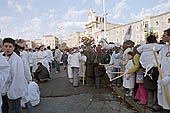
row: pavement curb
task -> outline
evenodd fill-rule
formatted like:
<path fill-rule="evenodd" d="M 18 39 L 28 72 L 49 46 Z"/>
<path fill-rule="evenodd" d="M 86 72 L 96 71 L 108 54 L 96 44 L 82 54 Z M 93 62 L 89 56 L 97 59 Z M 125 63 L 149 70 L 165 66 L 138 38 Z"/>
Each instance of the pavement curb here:
<path fill-rule="evenodd" d="M 113 89 L 114 92 L 116 92 L 116 94 L 120 96 L 122 100 L 123 99 L 125 101 L 137 110 L 138 112 L 143 113 L 170 113 L 168 112 L 163 110 L 158 112 L 154 111 L 153 110 L 149 108 L 144 105 L 141 105 L 137 104 L 135 100 L 131 97 L 126 97 L 125 94 L 124 89 L 121 87 L 113 87 L 110 85 L 107 86 L 110 87 L 112 89 Z"/>

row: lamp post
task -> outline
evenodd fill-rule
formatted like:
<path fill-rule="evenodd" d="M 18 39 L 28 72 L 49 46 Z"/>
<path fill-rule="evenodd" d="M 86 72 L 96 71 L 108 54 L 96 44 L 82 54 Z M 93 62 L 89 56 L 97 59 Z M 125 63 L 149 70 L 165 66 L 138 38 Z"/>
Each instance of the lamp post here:
<path fill-rule="evenodd" d="M 105 0 L 103 0 L 103 10 L 104 22 L 104 38 L 107 39 L 106 36 L 106 18 L 105 5 Z"/>

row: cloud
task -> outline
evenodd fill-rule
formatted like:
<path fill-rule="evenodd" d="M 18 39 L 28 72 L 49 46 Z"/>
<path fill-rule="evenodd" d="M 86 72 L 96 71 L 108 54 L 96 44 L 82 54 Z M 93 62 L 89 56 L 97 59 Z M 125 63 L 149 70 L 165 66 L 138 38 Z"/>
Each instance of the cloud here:
<path fill-rule="evenodd" d="M 115 19 L 119 18 L 121 15 L 122 11 L 126 9 L 127 7 L 127 5 L 126 0 L 121 0 L 118 4 L 117 2 L 113 8 L 113 14 L 112 18 Z"/>
<path fill-rule="evenodd" d="M 101 6 L 103 1 L 104 0 L 95 0 L 95 2 L 97 6 Z"/>
<path fill-rule="evenodd" d="M 1 17 L 0 18 L 0 22 L 1 24 L 5 24 L 6 22 L 6 24 L 12 22 L 13 21 L 13 17 L 7 16 L 3 16 Z"/>
<path fill-rule="evenodd" d="M 170 11 L 170 0 L 167 1 L 161 0 L 159 1 L 158 1 L 157 5 L 156 5 L 151 8 L 142 8 L 141 12 L 137 13 L 138 14 L 131 13 L 131 18 L 133 19 L 137 19 L 138 20 L 143 18 L 147 16 L 152 16 L 160 14 L 166 12 Z"/>
<path fill-rule="evenodd" d="M 32 10 L 32 7 L 30 2 L 28 0 L 25 4 L 25 1 L 24 3 L 20 3 L 16 0 L 8 0 L 8 7 L 11 8 L 12 8 L 21 13 L 24 13 L 25 10 L 30 11 Z"/>
<path fill-rule="evenodd" d="M 62 31 L 63 33 L 64 35 L 65 33 L 64 37 L 67 37 L 70 33 L 75 32 L 81 32 L 85 30 L 85 22 L 81 22 L 67 21 L 69 22 L 64 22 L 57 24 L 63 28 L 59 31 Z"/>
<path fill-rule="evenodd" d="M 82 0 L 82 3 L 86 3 L 88 1 L 86 0 Z"/>
<path fill-rule="evenodd" d="M 79 19 L 81 15 L 89 13 L 88 12 L 88 10 L 87 9 L 79 10 L 75 10 L 75 7 L 70 7 L 72 8 L 69 8 L 67 12 L 64 16 L 64 18 L 69 19 L 67 20 L 74 19 Z"/>

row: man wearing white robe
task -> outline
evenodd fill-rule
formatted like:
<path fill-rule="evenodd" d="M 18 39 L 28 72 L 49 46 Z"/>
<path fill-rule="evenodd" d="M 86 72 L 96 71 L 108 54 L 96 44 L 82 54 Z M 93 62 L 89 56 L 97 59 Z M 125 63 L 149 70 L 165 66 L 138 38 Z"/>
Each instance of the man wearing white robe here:
<path fill-rule="evenodd" d="M 53 59 L 54 60 L 52 51 L 50 50 L 50 46 L 48 46 L 46 51 L 45 51 L 47 55 L 46 59 L 49 64 L 50 71 L 51 73 L 52 63 Z"/>
<path fill-rule="evenodd" d="M 10 66 L 6 59 L 3 57 L 1 53 L 0 54 L 0 93 L 2 93 L 2 90 L 9 75 L 10 70 Z M 2 113 L 1 107 L 2 105 L 2 98 L 0 94 L 0 113 Z"/>
<path fill-rule="evenodd" d="M 165 92 L 163 88 L 163 86 L 164 84 L 166 88 L 170 99 L 170 67 L 169 69 L 170 61 L 170 28 L 166 30 L 165 30 L 162 38 L 163 40 L 163 42 L 167 42 L 169 44 L 165 45 L 164 45 L 159 54 L 159 62 L 161 66 L 162 76 L 163 74 L 163 79 L 161 80 L 159 76 L 158 81 L 158 104 L 162 106 L 164 108 L 162 109 L 170 110 L 170 106 L 168 105 L 168 101 L 166 97 Z"/>
<path fill-rule="evenodd" d="M 47 59 L 46 61 L 47 55 L 47 54 L 44 50 L 44 46 L 40 46 L 39 48 L 39 52 L 37 54 L 37 62 L 41 62 L 47 69 L 49 73 L 50 72 L 49 69 L 49 65 Z M 37 68 L 36 67 L 36 69 L 37 69 Z"/>
<path fill-rule="evenodd" d="M 3 54 L 6 58 L 8 62 L 10 65 L 10 73 L 8 78 L 5 84 L 2 94 L 3 94 L 5 98 L 3 99 L 6 100 L 8 103 L 9 109 L 6 109 L 6 113 L 8 110 L 8 113 L 21 113 L 22 111 L 21 105 L 20 102 L 21 97 L 23 97 L 27 91 L 27 82 L 24 75 L 24 68 L 22 60 L 14 51 L 15 45 L 15 40 L 14 40 L 11 38 L 5 38 L 3 41 L 3 46 L 4 54 Z"/>

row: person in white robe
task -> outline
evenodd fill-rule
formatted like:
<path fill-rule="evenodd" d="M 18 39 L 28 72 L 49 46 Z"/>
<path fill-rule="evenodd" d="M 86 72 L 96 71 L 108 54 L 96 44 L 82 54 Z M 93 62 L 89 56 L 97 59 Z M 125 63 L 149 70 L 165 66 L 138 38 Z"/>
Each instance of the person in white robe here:
<path fill-rule="evenodd" d="M 132 68 L 134 66 L 132 58 L 133 58 L 133 52 L 128 52 L 127 55 L 128 53 L 128 58 L 129 60 L 126 65 L 125 68 L 125 75 L 123 77 L 123 87 L 128 89 L 126 93 L 126 96 L 133 96 L 133 89 L 135 85 L 135 74 L 134 73 L 130 74 L 128 74 L 128 70 Z"/>
<path fill-rule="evenodd" d="M 33 50 L 32 58 L 33 60 L 33 66 L 32 73 L 34 73 L 36 71 L 37 67 L 38 60 L 37 62 L 38 57 L 37 59 L 38 48 L 35 48 L 35 50 Z"/>
<path fill-rule="evenodd" d="M 163 84 L 166 87 L 168 95 L 169 95 L 169 99 L 170 97 L 170 67 L 169 69 L 170 65 L 169 67 L 170 63 L 170 28 L 166 30 L 165 30 L 162 38 L 163 42 L 167 42 L 169 44 L 162 46 L 164 47 L 160 50 L 159 55 L 159 62 L 161 66 L 161 70 L 163 77 L 162 81 L 160 78 L 160 77 L 159 75 L 158 82 L 158 104 L 164 108 L 162 109 L 170 110 L 170 104 L 169 106 L 168 101 L 166 97 L 165 92 L 163 88 Z"/>
<path fill-rule="evenodd" d="M 40 92 L 39 87 L 37 83 L 33 81 L 31 81 L 28 86 L 28 92 L 30 101 L 32 105 L 33 106 L 37 106 L 40 102 Z"/>
<path fill-rule="evenodd" d="M 46 51 L 45 51 L 47 55 L 46 59 L 49 64 L 50 71 L 51 73 L 52 63 L 53 59 L 54 60 L 52 51 L 50 50 L 50 46 L 48 46 Z"/>
<path fill-rule="evenodd" d="M 79 77 L 81 77 L 85 76 L 86 66 L 85 65 L 87 58 L 84 54 L 84 51 L 81 51 L 81 61 L 80 65 L 81 63 L 79 71 Z"/>
<path fill-rule="evenodd" d="M 77 47 L 75 47 L 72 52 L 71 58 L 70 61 L 70 65 L 72 70 L 73 80 L 73 85 L 74 87 L 78 87 L 79 85 L 79 71 L 81 60 L 81 56 L 80 52 L 79 52 Z"/>
<path fill-rule="evenodd" d="M 22 111 L 20 103 L 21 96 L 22 97 L 26 94 L 28 87 L 26 79 L 24 73 L 24 66 L 21 58 L 14 52 L 15 44 L 15 40 L 14 40 L 11 38 L 5 38 L 3 41 L 3 46 L 4 54 L 3 54 L 6 58 L 8 62 L 10 65 L 10 73 L 8 78 L 5 84 L 5 86 L 2 93 L 6 98 L 6 101 L 8 101 L 8 105 L 9 107 L 8 112 L 17 113 L 21 113 Z"/>
<path fill-rule="evenodd" d="M 147 107 L 149 107 L 157 111 L 158 110 L 160 110 L 160 106 L 158 106 L 157 98 L 156 93 L 157 95 L 157 82 L 159 74 L 158 70 L 157 68 L 152 66 L 152 65 L 155 61 L 155 59 L 153 53 L 153 49 L 154 47 L 156 52 L 160 50 L 161 49 L 163 45 L 157 44 L 157 41 L 155 36 L 151 35 L 146 38 L 146 44 L 141 45 L 138 49 L 137 47 L 138 52 L 141 53 L 140 59 L 140 63 L 143 68 L 145 69 L 144 82 L 143 86 L 147 89 L 148 96 L 148 100 Z"/>
<path fill-rule="evenodd" d="M 33 53 L 32 49 L 29 49 L 28 56 L 29 54 L 29 65 L 31 74 L 32 74 L 33 64 Z"/>
<path fill-rule="evenodd" d="M 24 57 L 27 61 L 28 63 L 29 61 L 29 55 L 27 51 L 25 51 L 25 47 L 20 47 L 20 55 Z"/>
<path fill-rule="evenodd" d="M 67 63 L 68 61 L 67 70 L 68 78 L 70 83 L 73 83 L 73 78 L 71 66 L 71 55 L 72 57 L 71 50 L 68 55 Z"/>
<path fill-rule="evenodd" d="M 44 46 L 41 46 L 40 45 L 39 50 L 37 54 L 37 62 L 41 62 L 47 69 L 49 73 L 50 72 L 49 67 L 48 61 L 46 60 L 47 54 L 44 50 Z M 37 69 L 37 68 L 36 67 L 36 69 Z"/>
<path fill-rule="evenodd" d="M 2 90 L 6 82 L 8 77 L 9 77 L 10 67 L 9 63 L 7 61 L 2 55 L 0 52 L 0 93 L 2 93 Z M 2 105 L 2 97 L 0 94 L 0 113 L 2 113 L 1 107 Z"/>

